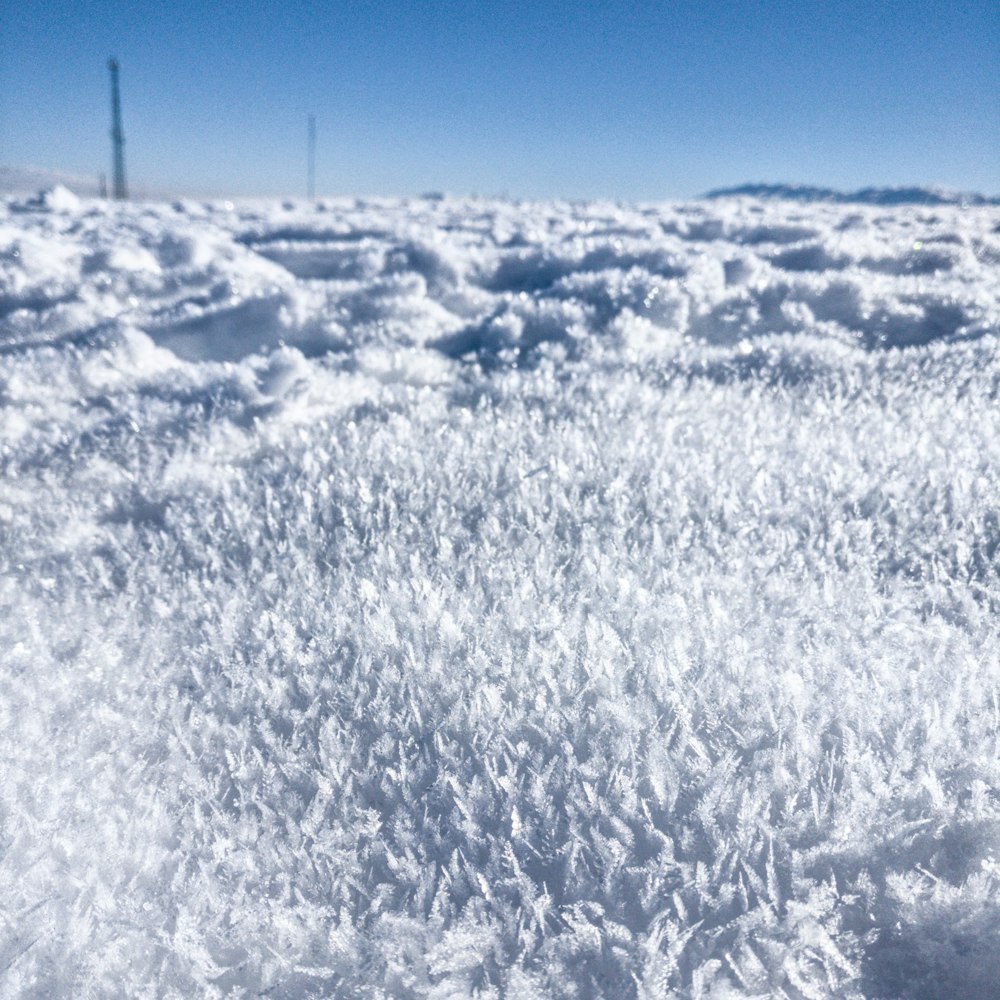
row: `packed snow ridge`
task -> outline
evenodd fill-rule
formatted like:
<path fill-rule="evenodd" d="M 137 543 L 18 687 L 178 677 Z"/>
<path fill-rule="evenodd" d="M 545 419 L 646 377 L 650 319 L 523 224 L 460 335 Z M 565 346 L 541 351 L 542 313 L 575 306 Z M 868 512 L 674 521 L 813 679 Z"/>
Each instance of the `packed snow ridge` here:
<path fill-rule="evenodd" d="M 1000 353 L 1000 209 L 989 205 L 879 206 L 734 199 L 646 206 L 449 199 L 105 205 L 57 189 L 0 203 L 0 871 L 0 993 L 5 996 L 460 998 L 984 998 L 1000 996 Z"/>

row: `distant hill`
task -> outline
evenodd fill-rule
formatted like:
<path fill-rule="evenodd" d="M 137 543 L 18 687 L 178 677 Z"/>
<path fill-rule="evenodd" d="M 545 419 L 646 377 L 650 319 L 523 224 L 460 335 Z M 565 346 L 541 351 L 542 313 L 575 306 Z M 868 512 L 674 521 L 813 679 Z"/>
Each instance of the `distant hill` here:
<path fill-rule="evenodd" d="M 33 167 L 9 166 L 0 166 L 0 194 L 30 194 L 59 185 L 82 197 L 97 197 L 100 193 L 99 176 L 88 177 L 65 172 Z"/>
<path fill-rule="evenodd" d="M 80 197 L 99 197 L 101 193 L 100 188 L 100 176 L 96 174 L 92 176 L 75 174 L 70 172 L 30 166 L 0 165 L 0 196 L 13 195 L 30 195 L 59 186 L 63 187 Z M 130 193 L 134 199 L 161 198 L 169 197 L 163 192 L 157 191 L 141 186 L 130 184 Z M 109 188 L 112 180 L 108 177 L 107 181 Z"/>
<path fill-rule="evenodd" d="M 900 205 L 945 205 L 949 204 L 1000 205 L 1000 197 L 989 197 L 981 194 L 957 192 L 934 188 L 916 187 L 871 187 L 852 192 L 843 192 L 828 188 L 804 185 L 759 183 L 714 189 L 702 196 L 711 199 L 740 196 L 809 202 L 823 201 L 837 203 L 854 203 L 889 206 Z"/>

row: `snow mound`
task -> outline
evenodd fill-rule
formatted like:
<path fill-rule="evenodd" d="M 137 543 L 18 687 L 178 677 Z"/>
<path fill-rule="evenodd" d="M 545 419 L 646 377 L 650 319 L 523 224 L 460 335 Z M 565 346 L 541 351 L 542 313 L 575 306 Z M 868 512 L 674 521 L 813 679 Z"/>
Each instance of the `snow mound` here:
<path fill-rule="evenodd" d="M 1000 637 L 1000 352 L 1000 208 L 797 204 L 749 199 L 648 206 L 429 199 L 294 203 L 76 204 L 54 197 L 0 202 L 0 866 L 0 991 L 4 996 L 828 998 L 996 997 L 1000 883 Z"/>
<path fill-rule="evenodd" d="M 83 204 L 57 187 L 29 202 L 10 202 L 0 250 L 4 270 L 2 342 L 12 345 L 86 336 L 120 321 L 139 329 L 185 362 L 234 362 L 290 344 L 309 357 L 349 353 L 369 345 L 432 348 L 449 357 L 493 361 L 526 356 L 542 344 L 557 345 L 573 354 L 624 344 L 653 354 L 674 355 L 689 342 L 744 349 L 776 336 L 818 338 L 871 350 L 975 339 L 998 328 L 1000 284 L 994 280 L 1000 251 L 995 211 L 948 205 L 900 211 L 818 204 L 793 210 L 774 202 L 747 200 L 630 209 L 611 205 L 525 205 L 445 199 L 281 206 L 178 203 L 172 206 Z"/>
<path fill-rule="evenodd" d="M 69 213 L 78 211 L 80 207 L 80 199 L 64 186 L 58 184 L 40 192 L 26 203 L 26 207 L 51 212 Z"/>

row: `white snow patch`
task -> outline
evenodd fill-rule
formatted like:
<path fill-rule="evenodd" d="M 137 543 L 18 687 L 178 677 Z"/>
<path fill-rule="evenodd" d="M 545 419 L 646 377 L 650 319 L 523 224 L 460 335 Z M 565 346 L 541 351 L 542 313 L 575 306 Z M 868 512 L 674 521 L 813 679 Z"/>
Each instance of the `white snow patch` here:
<path fill-rule="evenodd" d="M 988 996 L 996 980 L 1000 839 L 1000 639 L 999 208 L 808 204 L 740 199 L 636 207 L 453 199 L 96 205 L 49 195 L 5 202 L 0 215 L 0 813 L 3 817 L 0 991 L 9 996 L 907 997 Z"/>

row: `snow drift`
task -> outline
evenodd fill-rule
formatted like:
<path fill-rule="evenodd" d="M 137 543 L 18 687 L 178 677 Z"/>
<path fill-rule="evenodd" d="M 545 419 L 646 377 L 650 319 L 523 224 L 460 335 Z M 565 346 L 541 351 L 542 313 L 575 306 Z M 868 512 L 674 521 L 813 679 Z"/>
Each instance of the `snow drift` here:
<path fill-rule="evenodd" d="M 450 199 L 108 206 L 58 190 L 0 207 L 0 873 L 0 982 L 5 996 L 432 997 L 1000 997 L 1000 639 L 999 208 L 987 206 L 884 207 L 729 199 L 676 205 L 532 204 Z"/>

